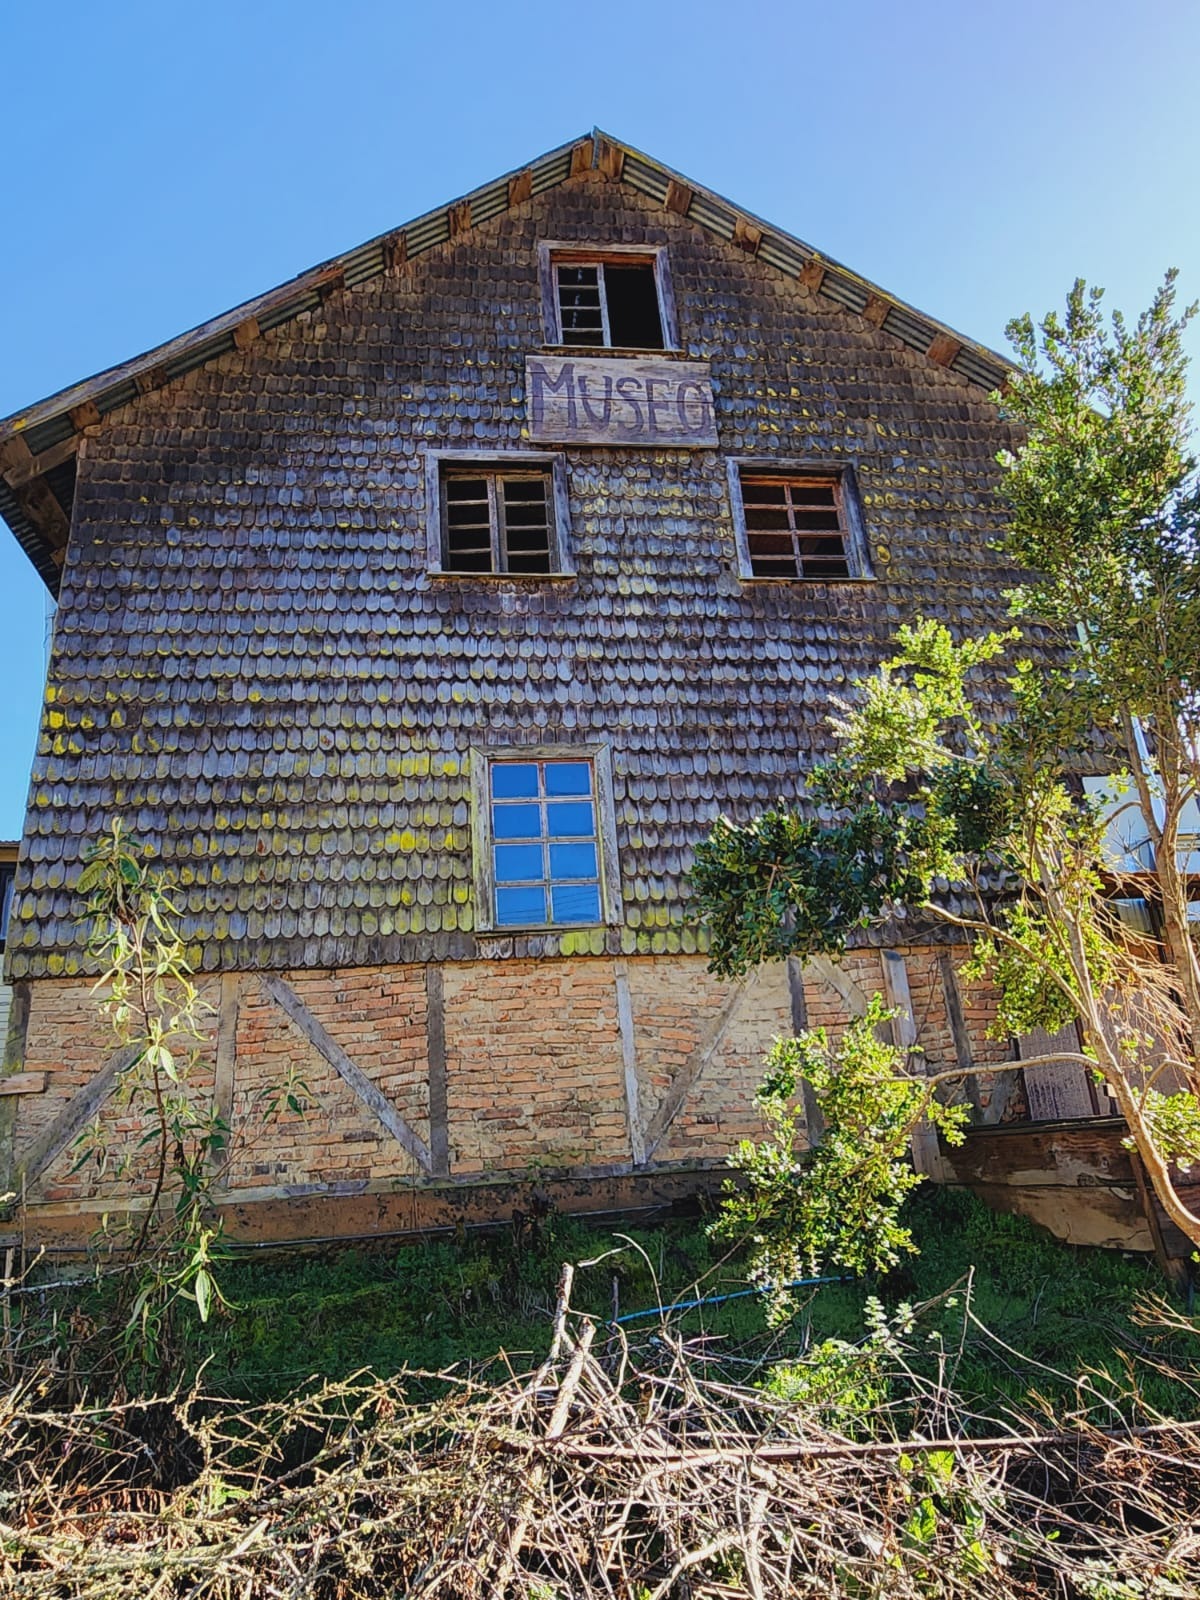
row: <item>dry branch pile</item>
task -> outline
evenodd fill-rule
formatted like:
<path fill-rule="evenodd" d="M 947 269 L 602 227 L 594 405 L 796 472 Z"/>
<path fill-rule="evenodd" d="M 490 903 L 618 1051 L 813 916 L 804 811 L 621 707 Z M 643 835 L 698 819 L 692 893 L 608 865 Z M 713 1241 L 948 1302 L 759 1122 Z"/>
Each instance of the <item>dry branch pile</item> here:
<path fill-rule="evenodd" d="M 65 1411 L 39 1409 L 33 1384 L 8 1396 L 0 1421 L 0 1593 L 15 1600 L 218 1600 L 364 1600 L 368 1597 L 519 1597 L 523 1600 L 714 1600 L 718 1597 L 1018 1596 L 1189 1597 L 1200 1593 L 1200 1425 L 1160 1422 L 1122 1431 L 1017 1425 L 962 1439 L 963 1415 L 941 1382 L 916 1379 L 898 1344 L 890 1354 L 893 1401 L 872 1412 L 871 1437 L 838 1431 L 818 1397 L 799 1405 L 720 1376 L 702 1345 L 689 1345 L 663 1325 L 637 1348 L 568 1311 L 562 1301 L 551 1355 L 536 1373 L 445 1381 L 440 1399 L 412 1402 L 401 1380 L 332 1384 L 307 1397 L 243 1411 L 193 1395 L 159 1403 Z"/>

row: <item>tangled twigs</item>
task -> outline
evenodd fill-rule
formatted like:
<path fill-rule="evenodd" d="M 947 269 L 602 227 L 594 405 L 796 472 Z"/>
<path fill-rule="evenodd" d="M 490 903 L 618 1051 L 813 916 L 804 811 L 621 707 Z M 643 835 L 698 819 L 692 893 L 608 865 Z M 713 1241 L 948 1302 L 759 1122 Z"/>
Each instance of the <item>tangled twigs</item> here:
<path fill-rule="evenodd" d="M 796 1596 L 866 1600 L 985 1600 L 1041 1594 L 1183 1600 L 1200 1592 L 1200 1424 L 1159 1419 L 1100 1429 L 1085 1416 L 984 1428 L 938 1380 L 921 1380 L 899 1341 L 889 1349 L 888 1400 L 853 1420 L 823 1399 L 794 1403 L 714 1369 L 711 1354 L 664 1325 L 636 1347 L 617 1335 L 601 1350 L 592 1323 L 569 1312 L 564 1291 L 553 1355 L 535 1373 L 440 1377 L 438 1398 L 411 1399 L 414 1375 L 328 1384 L 309 1394 L 248 1410 L 193 1394 L 145 1404 L 53 1410 L 31 1381 L 0 1402 L 0 1594 L 24 1600 L 264 1600 L 496 1600 L 784 1600 Z"/>

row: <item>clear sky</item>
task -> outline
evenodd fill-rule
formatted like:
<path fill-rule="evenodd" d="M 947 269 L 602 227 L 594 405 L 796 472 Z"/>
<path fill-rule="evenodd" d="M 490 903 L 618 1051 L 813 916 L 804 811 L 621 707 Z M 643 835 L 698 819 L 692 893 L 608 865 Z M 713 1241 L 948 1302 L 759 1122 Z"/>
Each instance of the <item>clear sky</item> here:
<path fill-rule="evenodd" d="M 0 416 L 149 347 L 598 125 L 806 240 L 946 323 L 999 349 L 1011 314 L 1057 306 L 1077 274 L 1106 286 L 1113 304 L 1140 310 L 1168 264 L 1181 268 L 1186 298 L 1200 297 L 1200 3 L 1188 0 L 859 0 L 853 6 L 795 0 L 609 0 L 605 3 L 407 4 L 382 0 L 190 0 L 186 3 L 70 0 L 52 10 L 0 0 L 0 133 L 6 154 L 0 227 Z M 43 677 L 44 591 L 13 540 L 0 532 L 0 839 L 20 834 Z"/>

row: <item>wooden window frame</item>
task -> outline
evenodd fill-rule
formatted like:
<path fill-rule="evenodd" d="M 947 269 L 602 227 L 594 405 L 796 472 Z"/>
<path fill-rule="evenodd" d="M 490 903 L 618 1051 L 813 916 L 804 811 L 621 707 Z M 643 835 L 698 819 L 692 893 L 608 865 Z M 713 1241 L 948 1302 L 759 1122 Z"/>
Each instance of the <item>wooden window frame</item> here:
<path fill-rule="evenodd" d="M 576 242 L 538 241 L 538 268 L 545 344 L 550 348 L 582 354 L 606 352 L 630 353 L 647 358 L 681 351 L 673 286 L 671 280 L 667 247 L 617 244 L 589 245 Z M 662 349 L 615 347 L 608 343 L 600 345 L 566 344 L 563 339 L 556 270 L 559 264 L 604 266 L 605 261 L 626 266 L 640 262 L 653 266 L 664 343 Z M 607 307 L 602 293 L 601 301 L 605 335 L 607 339 Z"/>
<path fill-rule="evenodd" d="M 474 926 L 477 933 L 508 937 L 531 932 L 569 932 L 592 927 L 615 926 L 621 923 L 622 894 L 616 833 L 611 748 L 607 742 L 583 744 L 551 744 L 470 748 L 471 827 L 474 898 Z M 495 841 L 492 830 L 490 779 L 491 765 L 501 762 L 589 762 L 592 768 L 601 920 L 597 923 L 538 923 L 520 926 L 497 924 L 495 917 Z"/>
<path fill-rule="evenodd" d="M 560 452 L 530 451 L 472 451 L 430 450 L 426 452 L 426 568 L 429 575 L 470 582 L 543 583 L 575 578 L 570 522 L 569 493 L 566 457 Z M 551 568 L 550 572 L 464 571 L 448 568 L 445 563 L 445 509 L 442 488 L 447 469 L 489 479 L 490 522 L 494 556 L 498 525 L 494 509 L 496 477 L 546 475 L 550 482 L 548 506 L 551 520 Z"/>
<path fill-rule="evenodd" d="M 727 458 L 728 481 L 735 540 L 738 576 L 743 582 L 806 585 L 841 584 L 874 581 L 856 472 L 851 464 L 824 460 L 784 458 Z M 849 570 L 847 577 L 806 577 L 798 572 L 793 575 L 758 575 L 753 570 L 742 490 L 742 476 L 792 482 L 810 480 L 832 486 L 835 490 Z"/>

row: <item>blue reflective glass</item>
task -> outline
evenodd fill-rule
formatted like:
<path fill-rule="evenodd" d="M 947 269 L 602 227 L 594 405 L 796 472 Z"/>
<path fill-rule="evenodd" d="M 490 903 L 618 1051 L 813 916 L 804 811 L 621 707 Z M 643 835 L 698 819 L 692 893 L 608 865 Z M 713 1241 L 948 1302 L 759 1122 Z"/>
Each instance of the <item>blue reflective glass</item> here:
<path fill-rule="evenodd" d="M 538 793 L 537 765 L 530 763 L 497 762 L 491 765 L 492 794 L 494 798 L 535 798 Z"/>
<path fill-rule="evenodd" d="M 551 838 L 567 836 L 594 836 L 593 811 L 591 804 L 574 802 L 551 803 L 547 806 L 548 824 L 548 833 Z"/>
<path fill-rule="evenodd" d="M 597 872 L 596 845 L 589 843 L 551 844 L 550 846 L 550 864 L 551 876 L 555 879 L 578 878 L 596 878 Z"/>
<path fill-rule="evenodd" d="M 547 763 L 545 767 L 545 791 L 548 796 L 591 796 L 591 768 L 588 762 L 571 762 L 567 763 Z"/>
<path fill-rule="evenodd" d="M 543 924 L 547 919 L 546 915 L 545 892 L 541 887 L 522 887 L 518 888 L 498 888 L 496 892 L 496 920 L 498 926 L 509 926 Z"/>
<path fill-rule="evenodd" d="M 600 922 L 599 888 L 595 885 L 569 885 L 565 886 L 553 886 L 551 891 L 554 922 Z"/>
<path fill-rule="evenodd" d="M 543 878 L 543 854 L 540 845 L 497 845 L 495 852 L 495 878 L 498 883 L 509 883 Z M 585 876 L 583 872 L 574 876 Z"/>
<path fill-rule="evenodd" d="M 493 806 L 493 836 L 498 839 L 535 839 L 541 837 L 541 824 L 540 811 L 537 805 L 512 804 Z"/>

